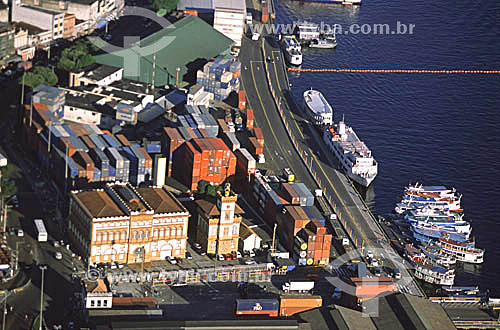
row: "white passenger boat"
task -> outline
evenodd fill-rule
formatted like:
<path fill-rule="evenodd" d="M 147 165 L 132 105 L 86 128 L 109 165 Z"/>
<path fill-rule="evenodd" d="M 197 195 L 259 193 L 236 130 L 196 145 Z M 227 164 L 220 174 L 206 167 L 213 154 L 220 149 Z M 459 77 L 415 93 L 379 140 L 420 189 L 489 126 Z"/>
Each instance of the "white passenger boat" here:
<path fill-rule="evenodd" d="M 460 261 L 467 263 L 471 263 L 478 264 L 483 263 L 484 259 L 484 250 L 478 248 L 472 247 L 466 242 L 458 242 L 441 238 L 435 243 L 440 247 L 444 253 L 453 257 Z"/>
<path fill-rule="evenodd" d="M 346 174 L 353 180 L 362 186 L 367 187 L 373 182 L 378 173 L 378 165 L 373 157 L 370 149 L 359 138 L 353 129 L 345 124 L 344 119 L 334 126 L 329 128 L 325 128 L 323 137 L 324 141 L 328 147 L 333 153 L 339 162 L 341 168 L 345 170 Z"/>
<path fill-rule="evenodd" d="M 321 92 L 314 90 L 310 89 L 305 91 L 303 95 L 304 99 L 304 106 L 307 113 L 313 124 L 319 126 L 328 126 L 333 124 L 333 109 L 327 101 Z"/>
<path fill-rule="evenodd" d="M 321 38 L 317 39 L 314 39 L 309 42 L 309 47 L 311 48 L 328 49 L 332 49 L 336 47 L 337 45 L 337 41 L 334 39 L 328 39 Z"/>
<path fill-rule="evenodd" d="M 294 36 L 286 35 L 281 38 L 281 47 L 284 53 L 285 58 L 287 62 L 293 65 L 297 65 L 297 66 L 302 64 L 302 50 L 300 44 Z"/>

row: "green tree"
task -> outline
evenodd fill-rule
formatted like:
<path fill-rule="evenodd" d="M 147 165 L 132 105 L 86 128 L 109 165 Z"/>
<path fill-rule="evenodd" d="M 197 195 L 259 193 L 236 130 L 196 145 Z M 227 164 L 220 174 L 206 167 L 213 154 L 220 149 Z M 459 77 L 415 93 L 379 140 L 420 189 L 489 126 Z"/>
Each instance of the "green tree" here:
<path fill-rule="evenodd" d="M 71 47 L 64 49 L 61 54 L 61 57 L 58 63 L 58 68 L 65 71 L 70 71 L 83 68 L 95 63 L 95 58 L 90 54 L 97 50 L 95 46 L 90 42 L 86 40 L 81 40 Z"/>
<path fill-rule="evenodd" d="M 208 181 L 204 180 L 201 180 L 198 182 L 197 189 L 200 194 L 205 194 L 208 186 L 210 185 Z"/>
<path fill-rule="evenodd" d="M 8 164 L 8 165 L 0 169 L 2 173 L 2 180 L 1 185 L 2 191 L 2 195 L 6 198 L 13 195 L 17 192 L 17 185 L 15 180 L 16 170 L 14 166 L 10 164 Z"/>
<path fill-rule="evenodd" d="M 206 194 L 210 196 L 216 197 L 217 193 L 217 187 L 215 186 L 210 185 L 207 187 L 207 191 Z"/>
<path fill-rule="evenodd" d="M 179 0 L 151 0 L 151 6 L 153 10 L 158 11 L 161 9 L 164 9 L 169 13 L 177 8 L 177 5 Z"/>
<path fill-rule="evenodd" d="M 58 81 L 57 75 L 48 67 L 43 67 L 37 66 L 30 72 L 25 73 L 24 81 L 25 85 L 33 89 L 35 87 L 41 84 L 52 86 L 56 85 Z M 19 78 L 19 83 L 22 84 L 22 78 L 23 77 Z"/>

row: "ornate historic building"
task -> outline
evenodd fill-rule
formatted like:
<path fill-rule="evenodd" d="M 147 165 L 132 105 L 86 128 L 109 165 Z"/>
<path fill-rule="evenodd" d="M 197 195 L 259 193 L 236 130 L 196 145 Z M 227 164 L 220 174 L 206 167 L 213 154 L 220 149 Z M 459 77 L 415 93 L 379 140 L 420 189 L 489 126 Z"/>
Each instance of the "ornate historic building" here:
<path fill-rule="evenodd" d="M 226 184 L 225 191 L 217 196 L 216 201 L 205 199 L 197 201 L 198 214 L 197 231 L 197 241 L 201 244 L 203 249 L 208 254 L 226 254 L 238 250 L 238 246 L 240 227 L 243 211 L 236 203 L 238 196 L 231 193 L 229 184 Z"/>
<path fill-rule="evenodd" d="M 73 191 L 71 196 L 70 207 L 69 232 L 72 243 L 80 252 L 84 258 L 88 258 L 90 263 L 109 262 L 134 263 L 155 261 L 164 259 L 169 256 L 184 258 L 186 250 L 189 213 L 182 205 L 170 192 L 163 188 L 152 187 L 144 188 L 135 188 L 128 184 L 108 184 L 105 188 L 86 191 Z"/>

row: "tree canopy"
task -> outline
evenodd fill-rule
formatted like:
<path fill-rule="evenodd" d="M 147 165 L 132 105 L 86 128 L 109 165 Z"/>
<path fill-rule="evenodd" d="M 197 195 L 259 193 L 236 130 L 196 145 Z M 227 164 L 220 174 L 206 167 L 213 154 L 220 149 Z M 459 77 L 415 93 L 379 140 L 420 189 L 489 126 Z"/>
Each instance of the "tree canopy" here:
<path fill-rule="evenodd" d="M 95 60 L 91 53 L 95 52 L 98 48 L 93 44 L 86 40 L 81 40 L 71 47 L 64 49 L 61 54 L 61 57 L 57 65 L 59 69 L 66 71 L 70 71 L 83 68 L 95 63 Z"/>
<path fill-rule="evenodd" d="M 165 9 L 168 13 L 176 9 L 179 0 L 151 0 L 151 6 L 153 10 L 158 11 L 161 9 Z"/>
<path fill-rule="evenodd" d="M 1 167 L 2 175 L 1 189 L 3 197 L 8 197 L 14 195 L 17 191 L 17 185 L 15 179 L 15 168 L 13 165 L 9 164 L 8 165 L 2 168 Z"/>
<path fill-rule="evenodd" d="M 41 84 L 45 85 L 52 86 L 56 85 L 58 81 L 58 77 L 50 68 L 46 67 L 37 66 L 30 72 L 26 72 L 24 75 L 24 84 L 32 89 L 37 86 Z M 19 83 L 22 84 L 23 77 L 19 78 Z"/>

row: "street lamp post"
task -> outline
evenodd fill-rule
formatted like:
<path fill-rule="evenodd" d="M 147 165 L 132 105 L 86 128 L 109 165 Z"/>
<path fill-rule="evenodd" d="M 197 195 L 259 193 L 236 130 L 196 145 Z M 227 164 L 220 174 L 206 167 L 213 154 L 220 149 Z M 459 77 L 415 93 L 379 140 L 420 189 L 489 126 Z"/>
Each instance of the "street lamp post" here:
<path fill-rule="evenodd" d="M 43 318 L 43 301 L 44 283 L 44 273 L 46 269 L 47 271 L 47 266 L 45 265 L 43 265 L 39 267 L 42 273 L 41 282 L 40 304 L 40 313 L 39 326 L 39 330 L 42 330 Z"/>
<path fill-rule="evenodd" d="M 176 86 L 178 89 L 179 85 L 179 81 L 178 83 L 180 69 L 178 66 L 176 69 Z"/>
<path fill-rule="evenodd" d="M 5 290 L 4 293 L 5 294 L 4 303 L 3 317 L 2 324 L 2 330 L 5 330 L 6 317 L 7 311 L 7 298 L 10 294 L 10 292 L 9 290 Z"/>

